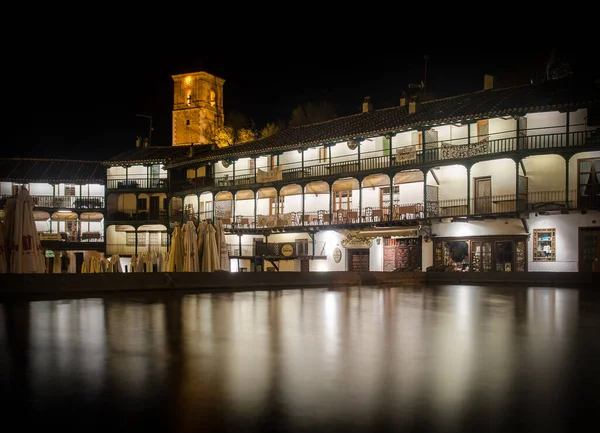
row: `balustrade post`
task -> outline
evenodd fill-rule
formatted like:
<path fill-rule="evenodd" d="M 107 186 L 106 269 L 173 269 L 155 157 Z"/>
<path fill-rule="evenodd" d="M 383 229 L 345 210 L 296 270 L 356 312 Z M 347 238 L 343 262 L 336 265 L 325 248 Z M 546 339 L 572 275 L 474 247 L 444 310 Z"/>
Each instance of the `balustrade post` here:
<path fill-rule="evenodd" d="M 565 209 L 569 209 L 569 164 L 570 158 L 569 156 L 565 156 L 565 167 L 566 171 L 565 180 Z"/>
<path fill-rule="evenodd" d="M 467 171 L 467 215 L 471 215 L 471 165 L 467 165 L 466 167 Z"/>

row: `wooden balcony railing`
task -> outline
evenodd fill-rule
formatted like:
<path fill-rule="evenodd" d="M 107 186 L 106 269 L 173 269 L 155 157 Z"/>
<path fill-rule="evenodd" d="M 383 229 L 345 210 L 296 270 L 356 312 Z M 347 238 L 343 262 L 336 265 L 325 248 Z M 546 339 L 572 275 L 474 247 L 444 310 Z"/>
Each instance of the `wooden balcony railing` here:
<path fill-rule="evenodd" d="M 167 178 L 152 178 L 136 177 L 124 179 L 119 178 L 107 179 L 107 190 L 129 190 L 150 189 L 167 191 L 168 187 Z"/>
<path fill-rule="evenodd" d="M 331 161 L 313 160 L 304 161 L 304 167 L 299 166 L 298 162 L 281 166 L 282 170 L 281 180 L 286 182 L 305 179 L 325 178 L 331 176 L 351 176 L 358 172 L 369 172 L 394 168 L 410 169 L 438 163 L 455 163 L 462 160 L 473 158 L 490 159 L 517 152 L 532 155 L 561 149 L 565 150 L 586 145 L 600 145 L 600 134 L 590 131 L 577 131 L 566 133 L 554 133 L 484 140 L 467 144 L 456 144 L 445 142 L 428 143 L 423 150 L 415 150 L 411 152 L 401 155 L 381 155 L 381 150 L 377 156 L 368 156 L 374 152 L 362 154 L 357 160 L 349 160 L 347 155 L 339 158 L 345 159 L 337 162 L 334 157 Z M 214 186 L 222 188 L 252 185 L 260 185 L 256 180 L 255 176 L 247 170 L 241 170 L 234 175 L 230 174 L 215 175 Z M 397 152 L 405 148 L 399 147 L 392 150 Z"/>

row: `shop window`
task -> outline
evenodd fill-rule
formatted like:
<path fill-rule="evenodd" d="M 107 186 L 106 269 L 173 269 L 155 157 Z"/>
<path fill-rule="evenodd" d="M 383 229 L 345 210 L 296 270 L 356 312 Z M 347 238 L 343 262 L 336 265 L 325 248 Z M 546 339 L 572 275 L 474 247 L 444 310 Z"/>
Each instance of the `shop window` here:
<path fill-rule="evenodd" d="M 533 261 L 556 261 L 555 242 L 555 229 L 552 228 L 548 229 L 533 229 Z"/>

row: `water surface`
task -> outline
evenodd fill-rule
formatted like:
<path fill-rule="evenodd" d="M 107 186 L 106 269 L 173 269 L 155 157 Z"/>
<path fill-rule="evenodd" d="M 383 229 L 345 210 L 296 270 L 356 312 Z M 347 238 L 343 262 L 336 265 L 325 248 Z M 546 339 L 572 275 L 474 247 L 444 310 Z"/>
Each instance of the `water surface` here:
<path fill-rule="evenodd" d="M 592 289 L 413 285 L 394 288 L 365 287 L 202 294 L 123 295 L 104 298 L 13 302 L 0 304 L 0 385 L 6 431 L 43 430 L 125 432 L 200 432 L 219 431 L 252 432 L 557 432 L 582 431 L 586 421 L 595 423 L 584 430 L 594 430 L 600 406 L 600 298 Z M 16 420 L 18 429 L 7 424 Z"/>

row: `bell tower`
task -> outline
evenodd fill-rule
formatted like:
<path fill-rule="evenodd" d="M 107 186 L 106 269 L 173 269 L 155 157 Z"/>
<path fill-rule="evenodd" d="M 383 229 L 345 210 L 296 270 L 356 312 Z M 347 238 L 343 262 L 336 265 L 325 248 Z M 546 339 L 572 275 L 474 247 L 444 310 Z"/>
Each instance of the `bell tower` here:
<path fill-rule="evenodd" d="M 224 123 L 223 100 L 223 85 L 225 80 L 205 72 L 194 72 L 185 74 L 171 75 L 174 82 L 174 98 L 172 122 L 172 146 L 196 144 L 207 144 L 213 141 L 214 132 L 217 127 L 221 127 Z"/>

